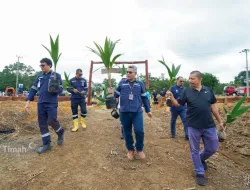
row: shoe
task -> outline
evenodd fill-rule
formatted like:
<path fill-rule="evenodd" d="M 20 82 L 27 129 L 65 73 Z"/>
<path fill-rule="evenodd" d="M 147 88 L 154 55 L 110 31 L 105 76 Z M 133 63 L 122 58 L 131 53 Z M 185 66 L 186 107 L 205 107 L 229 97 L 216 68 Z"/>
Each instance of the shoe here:
<path fill-rule="evenodd" d="M 127 156 L 129 160 L 133 160 L 134 158 L 134 152 L 135 151 L 132 150 L 128 151 Z"/>
<path fill-rule="evenodd" d="M 189 140 L 189 139 L 188 135 L 185 135 L 185 140 Z"/>
<path fill-rule="evenodd" d="M 144 152 L 142 151 L 140 152 L 138 152 L 138 157 L 139 155 L 140 159 L 145 159 L 146 157 Z"/>
<path fill-rule="evenodd" d="M 37 149 L 37 153 L 41 154 L 47 151 L 51 150 L 51 147 L 49 143 L 48 145 L 44 145 L 40 147 Z"/>
<path fill-rule="evenodd" d="M 58 136 L 57 145 L 62 145 L 64 140 L 64 130 L 63 133 L 59 135 Z"/>
<path fill-rule="evenodd" d="M 207 165 L 206 161 L 202 160 L 201 161 L 205 171 L 208 169 L 208 165 Z"/>
<path fill-rule="evenodd" d="M 206 186 L 206 180 L 204 175 L 202 174 L 197 174 L 196 177 L 196 183 L 201 186 Z"/>
<path fill-rule="evenodd" d="M 85 119 L 86 118 L 81 117 L 80 120 L 80 122 L 83 128 L 85 129 L 86 128 Z"/>
<path fill-rule="evenodd" d="M 171 137 L 172 138 L 176 138 L 173 134 Z"/>
<path fill-rule="evenodd" d="M 70 131 L 75 132 L 78 130 L 78 118 L 77 118 L 73 120 L 74 128 Z"/>

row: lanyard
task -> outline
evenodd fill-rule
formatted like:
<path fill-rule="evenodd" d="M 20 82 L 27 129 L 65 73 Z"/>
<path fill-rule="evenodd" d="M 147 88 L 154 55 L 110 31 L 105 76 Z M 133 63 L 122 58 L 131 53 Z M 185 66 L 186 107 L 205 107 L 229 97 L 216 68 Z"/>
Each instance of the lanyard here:
<path fill-rule="evenodd" d="M 129 81 L 128 83 L 129 87 L 130 87 L 131 93 L 132 95 L 132 91 L 134 87 L 134 82 L 132 87 L 131 88 Z"/>

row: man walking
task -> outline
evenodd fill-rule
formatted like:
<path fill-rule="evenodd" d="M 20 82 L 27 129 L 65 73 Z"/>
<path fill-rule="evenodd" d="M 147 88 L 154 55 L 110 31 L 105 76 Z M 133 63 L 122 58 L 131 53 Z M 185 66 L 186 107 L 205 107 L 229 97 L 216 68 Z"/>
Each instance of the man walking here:
<path fill-rule="evenodd" d="M 144 143 L 143 115 L 142 110 L 142 103 L 144 104 L 145 110 L 149 117 L 153 117 L 150 111 L 150 107 L 148 99 L 147 99 L 144 86 L 142 82 L 136 79 L 137 70 L 136 66 L 132 65 L 133 66 L 128 66 L 127 71 L 127 80 L 123 80 L 119 83 L 118 87 L 115 92 L 116 98 L 120 97 L 120 115 L 125 137 L 126 146 L 128 150 L 127 156 L 129 160 L 134 160 L 134 142 L 132 134 L 132 125 L 134 126 L 134 130 L 136 139 L 135 147 L 139 157 L 144 160 L 145 156 L 143 151 Z"/>
<path fill-rule="evenodd" d="M 185 139 L 188 140 L 188 135 L 186 121 L 186 103 L 185 105 L 177 107 L 173 106 L 172 105 L 170 109 L 171 113 L 171 124 L 170 122 L 171 128 L 171 137 L 174 138 L 176 137 L 176 121 L 178 116 L 180 116 L 181 119 L 184 126 Z M 185 88 L 183 85 L 184 83 L 184 78 L 180 76 L 177 79 L 177 84 L 171 87 L 171 91 L 175 99 L 179 99 L 180 96 L 183 92 Z"/>
<path fill-rule="evenodd" d="M 76 132 L 77 131 L 79 126 L 78 119 L 78 106 L 80 106 L 81 110 L 81 116 L 80 121 L 81 125 L 85 130 L 86 126 L 85 123 L 85 119 L 87 115 L 86 103 L 85 98 L 86 95 L 88 90 L 87 86 L 87 82 L 86 79 L 82 78 L 82 71 L 81 69 L 77 69 L 76 72 L 76 76 L 71 79 L 70 78 L 70 82 L 73 87 L 73 90 L 72 88 L 68 88 L 67 91 L 71 93 L 71 106 L 73 122 L 74 126 L 72 130 L 72 132 Z"/>
<path fill-rule="evenodd" d="M 38 91 L 39 92 L 38 107 L 38 121 L 41 134 L 42 138 L 43 146 L 39 147 L 37 150 L 38 153 L 43 153 L 51 149 L 51 144 L 50 146 L 51 138 L 48 126 L 49 125 L 54 129 L 58 136 L 57 144 L 62 145 L 64 138 L 64 129 L 60 125 L 59 121 L 57 119 L 58 96 L 63 90 L 62 84 L 61 75 L 57 73 L 56 74 L 57 79 L 60 80 L 60 87 L 57 92 L 53 91 L 48 91 L 49 80 L 54 78 L 54 73 L 51 69 L 52 65 L 52 61 L 47 58 L 43 58 L 40 62 L 40 66 L 43 72 L 43 73 L 38 75 L 30 90 L 25 107 L 26 111 L 28 111 L 30 102 L 34 100 L 34 97 Z"/>
<path fill-rule="evenodd" d="M 201 84 L 202 78 L 202 74 L 198 71 L 194 71 L 190 73 L 189 79 L 190 87 L 186 88 L 181 95 L 177 101 L 169 90 L 167 94 L 170 96 L 173 105 L 176 106 L 185 105 L 187 102 L 187 119 L 188 133 L 190 145 L 190 149 L 193 162 L 196 174 L 196 183 L 203 186 L 206 185 L 206 180 L 204 174 L 204 170 L 207 170 L 208 168 L 206 161 L 211 156 L 218 151 L 219 143 L 215 124 L 211 114 L 213 114 L 219 123 L 220 129 L 224 129 L 222 121 L 215 103 L 216 103 L 216 99 L 214 94 L 211 89 Z M 202 139 L 204 144 L 204 148 L 200 153 L 200 139 Z"/>

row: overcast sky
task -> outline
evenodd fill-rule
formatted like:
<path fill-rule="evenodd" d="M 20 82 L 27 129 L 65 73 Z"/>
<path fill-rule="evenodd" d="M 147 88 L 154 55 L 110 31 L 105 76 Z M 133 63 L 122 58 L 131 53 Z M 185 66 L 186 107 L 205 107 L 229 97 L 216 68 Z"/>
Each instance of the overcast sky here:
<path fill-rule="evenodd" d="M 187 78 L 192 69 L 212 73 L 218 77 L 221 82 L 230 82 L 240 71 L 245 69 L 245 55 L 238 52 L 245 48 L 250 48 L 250 0 L 244 0 L 166 0 L 73 0 L 69 1 L 63 0 L 45 0 L 41 1 L 27 0 L 9 0 L 0 2 L 0 50 L 1 54 L 0 69 L 17 61 L 16 55 L 24 56 L 20 61 L 39 71 L 40 58 L 49 57 L 48 53 L 40 44 L 49 45 L 49 33 L 54 37 L 60 33 L 60 50 L 62 56 L 58 64 L 58 72 L 62 74 L 65 70 L 73 76 L 76 68 L 82 68 L 84 76 L 88 79 L 91 60 L 100 61 L 98 57 L 87 50 L 86 46 L 93 47 L 93 41 L 103 44 L 106 35 L 113 40 L 122 39 L 116 47 L 115 53 L 121 53 L 125 54 L 117 61 L 132 61 L 149 60 L 149 72 L 154 76 L 159 76 L 163 73 L 167 74 L 166 69 L 156 61 L 164 55 L 165 61 L 183 65 L 179 74 Z M 106 76 L 96 72 L 93 77 L 95 82 L 101 82 Z M 145 73 L 144 65 L 138 66 L 139 73 Z M 113 74 L 118 78 L 119 74 Z"/>

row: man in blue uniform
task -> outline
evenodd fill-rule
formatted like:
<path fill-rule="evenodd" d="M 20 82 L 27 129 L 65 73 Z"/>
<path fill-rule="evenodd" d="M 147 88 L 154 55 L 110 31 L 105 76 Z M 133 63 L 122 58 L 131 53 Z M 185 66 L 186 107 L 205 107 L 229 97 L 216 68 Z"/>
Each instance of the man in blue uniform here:
<path fill-rule="evenodd" d="M 128 66 L 127 71 L 127 80 L 123 80 L 119 82 L 118 88 L 116 89 L 115 94 L 116 98 L 120 97 L 120 115 L 123 128 L 125 137 L 126 146 L 128 150 L 127 156 L 129 160 L 133 160 L 134 156 L 134 142 L 132 134 L 132 125 L 134 126 L 134 130 L 136 139 L 136 145 L 135 143 L 136 150 L 140 158 L 143 159 L 146 157 L 143 151 L 144 143 L 143 115 L 142 110 L 142 103 L 144 104 L 145 110 L 149 117 L 153 117 L 150 111 L 150 107 L 149 102 L 147 98 L 144 86 L 142 82 L 136 79 L 137 70 L 136 66 L 132 65 L 133 66 Z"/>
<path fill-rule="evenodd" d="M 25 108 L 28 112 L 30 101 L 33 101 L 35 96 L 37 92 L 39 92 L 38 107 L 38 121 L 41 134 L 42 138 L 43 146 L 39 147 L 37 150 L 38 153 L 43 153 L 51 149 L 50 142 L 51 142 L 51 138 L 48 126 L 49 125 L 54 129 L 58 136 L 57 144 L 62 145 L 64 138 L 64 129 L 60 125 L 59 121 L 57 119 L 58 97 L 58 95 L 63 91 L 61 76 L 60 74 L 56 73 L 57 79 L 60 80 L 60 87 L 58 91 L 48 91 L 49 80 L 54 78 L 54 73 L 51 69 L 52 65 L 52 61 L 47 58 L 43 58 L 40 62 L 40 66 L 43 72 L 43 73 L 38 75 L 35 81 L 32 86 L 26 102 Z"/>
<path fill-rule="evenodd" d="M 180 116 L 181 119 L 184 126 L 185 139 L 188 140 L 188 135 L 186 121 L 186 103 L 185 105 L 177 107 L 173 106 L 172 105 L 170 109 L 171 113 L 171 124 L 170 122 L 171 128 L 171 134 L 172 138 L 175 138 L 176 136 L 176 121 L 178 116 Z M 170 91 L 171 91 L 175 99 L 179 99 L 180 96 L 183 92 L 185 88 L 183 85 L 184 83 L 184 78 L 182 77 L 178 77 L 177 80 L 177 84 L 171 87 Z"/>
<path fill-rule="evenodd" d="M 180 97 L 176 100 L 173 95 L 169 90 L 166 95 L 170 96 L 173 105 L 178 106 L 187 104 L 187 119 L 188 133 L 190 145 L 190 150 L 192 159 L 196 174 L 196 183 L 203 186 L 206 185 L 206 180 L 204 175 L 204 171 L 208 169 L 206 161 L 209 158 L 218 151 L 219 143 L 215 124 L 212 115 L 213 114 L 217 120 L 219 124 L 219 129 L 225 130 L 224 126 L 215 103 L 216 103 L 216 98 L 214 94 L 211 89 L 201 84 L 202 78 L 202 73 L 198 71 L 194 71 L 190 73 L 189 79 L 190 87 L 184 89 L 184 90 Z M 204 149 L 200 151 L 200 140 L 202 139 L 204 145 Z"/>
<path fill-rule="evenodd" d="M 153 90 L 152 96 L 153 95 L 154 104 L 158 104 L 158 99 L 157 98 L 158 92 L 157 94 L 156 90 Z"/>
<path fill-rule="evenodd" d="M 87 91 L 88 91 L 86 79 L 82 78 L 82 71 L 81 69 L 77 69 L 76 71 L 76 75 L 74 78 L 70 79 L 70 82 L 73 87 L 73 90 L 72 88 L 68 88 L 67 91 L 71 93 L 71 103 L 72 115 L 74 126 L 74 127 L 72 130 L 72 132 L 74 132 L 78 130 L 78 106 L 80 106 L 81 110 L 81 116 L 80 121 L 81 125 L 84 129 L 86 128 L 85 121 L 86 115 L 87 117 L 86 100 L 85 102 Z"/>

